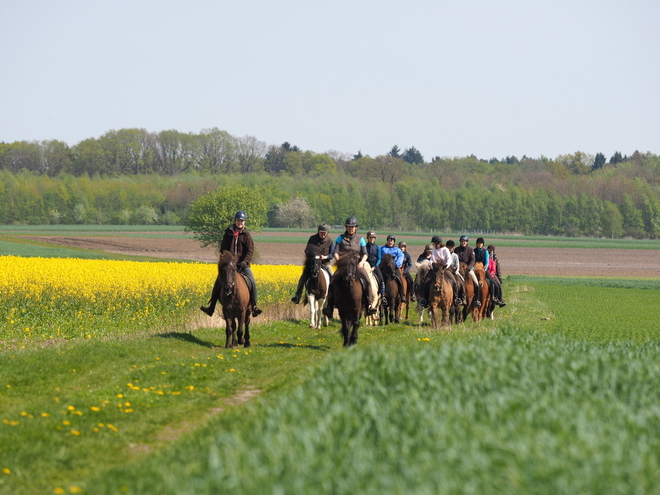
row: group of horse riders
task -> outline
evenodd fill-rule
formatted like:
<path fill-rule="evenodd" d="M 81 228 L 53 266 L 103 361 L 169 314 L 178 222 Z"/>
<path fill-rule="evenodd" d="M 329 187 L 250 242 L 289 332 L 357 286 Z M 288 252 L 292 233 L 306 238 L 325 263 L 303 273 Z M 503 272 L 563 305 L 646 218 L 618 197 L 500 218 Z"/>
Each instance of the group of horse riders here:
<path fill-rule="evenodd" d="M 330 263 L 334 257 L 336 261 L 346 250 L 359 252 L 358 274 L 366 281 L 366 315 L 374 315 L 378 310 L 372 305 L 378 295 L 372 292 L 369 276 L 364 266 L 365 262 L 369 263 L 381 293 L 381 303 L 387 305 L 385 294 L 385 283 L 380 267 L 383 255 L 388 254 L 392 256 L 396 268 L 394 272 L 398 286 L 401 300 L 405 300 L 404 285 L 401 279 L 405 276 L 412 295 L 411 300 L 415 301 L 415 284 L 410 273 L 412 261 L 405 242 L 399 242 L 397 247 L 395 235 L 387 235 L 387 245 L 380 246 L 376 245 L 376 234 L 372 231 L 367 231 L 367 241 L 361 236 L 357 235 L 358 221 L 356 217 L 348 217 L 345 222 L 345 232 L 341 234 L 333 241 L 328 235 L 329 227 L 326 223 L 319 225 L 316 233 L 309 238 L 305 253 L 316 252 L 322 259 L 324 268 L 331 274 Z M 475 286 L 479 284 L 473 271 L 475 263 L 480 262 L 484 265 L 487 277 L 493 293 L 493 302 L 501 307 L 507 305 L 502 297 L 500 268 L 492 245 L 484 249 L 484 238 L 478 238 L 474 249 L 468 245 L 469 237 L 465 235 L 460 236 L 460 246 L 455 248 L 455 241 L 449 240 L 444 245 L 442 237 L 435 235 L 417 260 L 417 268 L 430 267 L 439 262 L 447 268 L 446 273 L 447 277 L 456 289 L 456 304 L 466 304 L 463 286 L 463 277 L 459 269 L 461 262 L 465 263 L 469 275 Z M 306 266 L 297 284 L 296 292 L 291 299 L 292 303 L 299 304 L 309 274 Z M 323 314 L 332 318 L 334 307 L 331 291 Z M 474 305 L 480 308 L 481 302 L 478 295 Z M 426 304 L 426 300 L 417 301 L 423 308 Z M 416 283 L 426 283 L 422 279 Z"/>
<path fill-rule="evenodd" d="M 385 294 L 385 285 L 380 266 L 383 255 L 390 254 L 396 266 L 395 275 L 398 284 L 401 300 L 405 300 L 402 277 L 405 277 L 410 288 L 415 287 L 410 272 L 412 262 L 405 242 L 400 242 L 397 247 L 395 235 L 387 235 L 387 244 L 383 246 L 376 245 L 376 234 L 372 231 L 367 232 L 367 241 L 361 236 L 357 235 L 358 221 L 356 217 L 348 217 L 345 223 L 345 231 L 334 240 L 329 237 L 329 226 L 326 222 L 318 226 L 317 233 L 309 237 L 305 252 L 306 256 L 313 249 L 323 260 L 323 267 L 331 274 L 330 264 L 333 258 L 337 261 L 344 252 L 354 251 L 359 253 L 358 272 L 365 281 L 370 280 L 364 264 L 368 262 L 381 290 L 381 302 L 386 305 Z M 479 285 L 473 271 L 475 263 L 482 262 L 486 271 L 486 275 L 493 289 L 493 301 L 501 307 L 507 305 L 502 298 L 500 268 L 492 245 L 484 249 L 484 238 L 478 238 L 474 249 L 468 245 L 468 235 L 460 236 L 460 246 L 455 248 L 453 240 L 448 240 L 446 246 L 440 236 L 436 235 L 417 260 L 417 268 L 443 262 L 448 269 L 446 273 L 457 289 L 457 304 L 465 304 L 465 296 L 457 277 L 464 281 L 459 269 L 461 261 L 467 265 L 469 275 L 473 282 Z M 230 251 L 235 257 L 237 270 L 248 279 L 253 318 L 263 312 L 257 305 L 257 286 L 250 266 L 254 251 L 254 241 L 245 227 L 247 215 L 244 211 L 240 210 L 235 213 L 233 223 L 225 230 L 220 247 L 220 253 Z M 199 308 L 211 317 L 219 298 L 220 286 L 218 276 L 214 285 L 209 306 Z M 290 301 L 298 305 L 309 274 L 305 268 L 300 278 L 296 292 Z M 367 315 L 374 315 L 378 310 L 372 306 L 378 295 L 368 289 L 365 294 L 367 305 L 365 311 Z M 331 291 L 323 314 L 331 318 L 334 308 Z M 477 299 L 474 306 L 481 307 L 481 302 Z M 426 301 L 420 299 L 419 304 L 424 306 Z M 365 284 L 370 289 L 372 284 Z"/>

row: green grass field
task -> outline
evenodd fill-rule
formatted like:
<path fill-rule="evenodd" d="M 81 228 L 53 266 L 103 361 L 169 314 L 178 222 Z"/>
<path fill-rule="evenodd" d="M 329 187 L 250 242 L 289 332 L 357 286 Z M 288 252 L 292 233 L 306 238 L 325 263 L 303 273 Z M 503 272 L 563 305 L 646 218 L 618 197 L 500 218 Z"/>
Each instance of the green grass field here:
<path fill-rule="evenodd" d="M 6 351 L 0 354 L 0 490 L 4 493 L 311 493 L 493 493 L 652 493 L 660 491 L 659 336 L 660 307 L 649 303 L 657 293 L 657 281 L 620 280 L 614 288 L 593 279 L 538 279 L 514 276 L 505 287 L 509 305 L 491 322 L 437 331 L 411 323 L 362 329 L 357 348 L 342 350 L 337 321 L 319 331 L 310 331 L 303 320 L 253 325 L 253 348 L 234 351 L 214 348 L 224 343 L 224 330 L 207 328 L 191 332 L 150 332 L 60 343 L 50 346 Z M 241 393 L 258 397 L 240 404 Z"/>

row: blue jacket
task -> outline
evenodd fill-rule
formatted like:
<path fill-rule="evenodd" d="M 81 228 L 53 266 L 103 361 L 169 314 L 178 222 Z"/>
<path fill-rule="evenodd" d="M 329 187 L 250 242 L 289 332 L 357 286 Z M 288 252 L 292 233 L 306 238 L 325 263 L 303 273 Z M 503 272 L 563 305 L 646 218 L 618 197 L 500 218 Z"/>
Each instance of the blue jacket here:
<path fill-rule="evenodd" d="M 384 254 L 390 254 L 394 259 L 395 264 L 396 268 L 400 268 L 402 266 L 404 259 L 404 254 L 401 249 L 396 246 L 390 247 L 386 245 L 381 247 L 381 259 Z"/>
<path fill-rule="evenodd" d="M 379 266 L 381 262 L 381 253 L 380 246 L 374 243 L 367 242 L 366 247 L 367 252 L 368 256 L 367 260 L 371 267 Z"/>

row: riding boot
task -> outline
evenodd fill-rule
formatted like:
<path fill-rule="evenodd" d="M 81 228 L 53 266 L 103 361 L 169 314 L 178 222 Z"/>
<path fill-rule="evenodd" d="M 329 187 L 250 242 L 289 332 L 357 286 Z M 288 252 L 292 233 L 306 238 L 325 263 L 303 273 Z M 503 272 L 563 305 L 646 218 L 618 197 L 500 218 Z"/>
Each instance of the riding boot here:
<path fill-rule="evenodd" d="M 381 303 L 383 306 L 387 306 L 388 302 L 388 301 L 385 295 L 386 293 L 385 286 L 384 282 L 381 282 L 381 294 L 382 296 Z"/>
<path fill-rule="evenodd" d="M 218 276 L 215 282 L 212 290 L 212 294 L 210 299 L 208 307 L 200 306 L 200 310 L 204 312 L 209 316 L 212 317 L 214 313 L 216 304 L 220 297 L 220 277 Z"/>
<path fill-rule="evenodd" d="M 498 298 L 498 300 L 497 304 L 498 304 L 500 308 L 505 307 L 507 303 L 503 299 L 501 286 L 498 285 L 497 288 Z"/>
<path fill-rule="evenodd" d="M 400 300 L 403 301 L 405 300 L 405 293 L 403 289 L 403 283 L 401 279 L 397 279 L 397 284 L 398 284 Z"/>
<path fill-rule="evenodd" d="M 377 313 L 376 309 L 372 307 L 373 302 L 372 298 L 371 291 L 367 288 L 365 296 L 366 298 L 367 308 L 366 306 L 365 313 L 368 317 Z"/>
<path fill-rule="evenodd" d="M 250 295 L 250 302 L 252 306 L 252 316 L 255 317 L 259 316 L 263 311 L 262 309 L 257 306 L 257 291 L 256 284 L 253 284 L 251 288 Z"/>

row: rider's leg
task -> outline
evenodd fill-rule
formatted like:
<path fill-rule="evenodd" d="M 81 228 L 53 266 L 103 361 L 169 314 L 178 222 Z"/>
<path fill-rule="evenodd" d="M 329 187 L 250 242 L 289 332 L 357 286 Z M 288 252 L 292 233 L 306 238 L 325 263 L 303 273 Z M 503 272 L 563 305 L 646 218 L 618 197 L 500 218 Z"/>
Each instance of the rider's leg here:
<path fill-rule="evenodd" d="M 414 289 L 414 285 L 412 277 L 409 272 L 408 273 L 404 273 L 403 276 L 405 277 L 408 284 L 409 289 L 408 289 L 411 294 L 411 301 L 415 302 L 416 300 Z"/>
<path fill-rule="evenodd" d="M 218 275 L 214 283 L 211 296 L 208 307 L 201 306 L 200 310 L 204 312 L 209 316 L 213 316 L 217 302 L 220 296 L 220 276 Z"/>
<path fill-rule="evenodd" d="M 387 305 L 388 303 L 385 294 L 385 285 L 383 277 L 379 267 L 375 266 L 372 271 L 377 281 L 378 286 L 380 287 L 381 295 L 382 299 L 381 300 L 382 305 Z"/>
<path fill-rule="evenodd" d="M 250 295 L 250 301 L 252 305 L 252 316 L 255 317 L 261 314 L 262 310 L 257 306 L 257 298 L 258 298 L 256 282 L 252 270 L 248 267 L 244 267 L 241 271 L 241 273 L 247 276 L 251 280 Z"/>
<path fill-rule="evenodd" d="M 403 287 L 402 275 L 400 271 L 396 269 L 395 274 L 395 276 L 397 283 L 399 291 L 400 300 L 402 301 L 405 300 L 405 295 Z"/>
<path fill-rule="evenodd" d="M 481 294 L 480 290 L 479 283 L 474 272 L 474 270 L 470 270 L 469 273 L 470 277 L 474 284 L 475 290 L 475 300 L 474 305 L 478 308 L 482 307 L 481 306 Z"/>
<path fill-rule="evenodd" d="M 299 279 L 295 295 L 291 299 L 291 303 L 298 304 L 300 300 L 304 286 L 307 281 L 308 277 L 308 271 L 307 267 L 305 267 Z"/>

